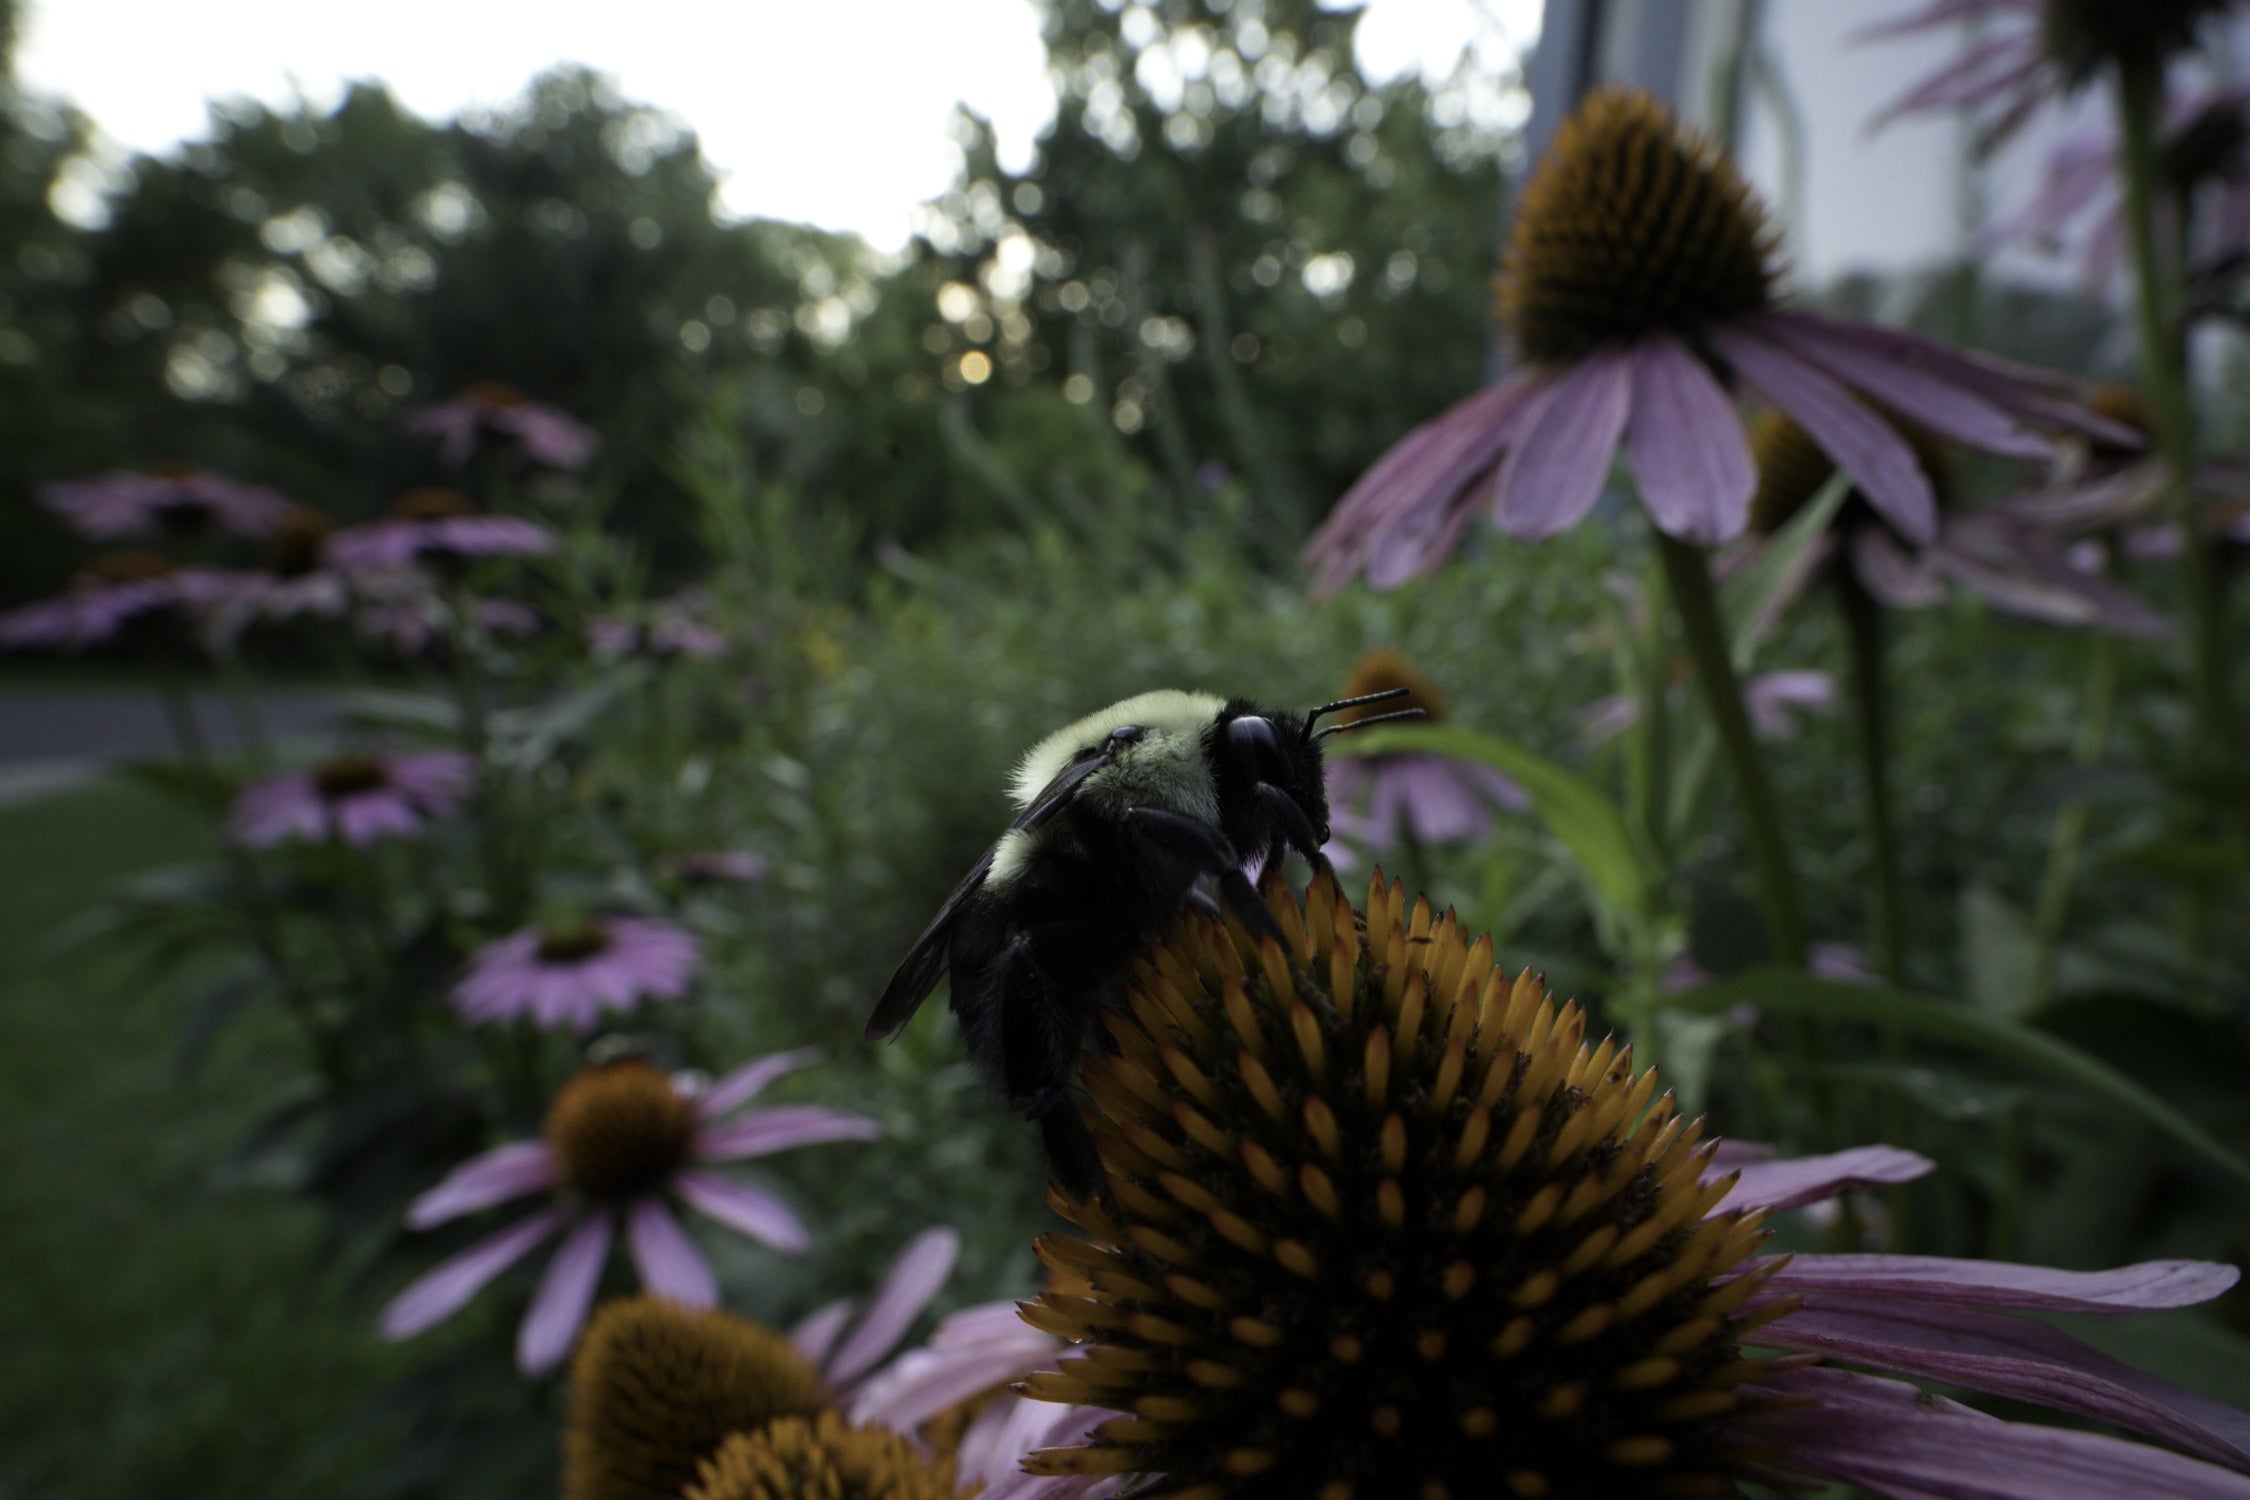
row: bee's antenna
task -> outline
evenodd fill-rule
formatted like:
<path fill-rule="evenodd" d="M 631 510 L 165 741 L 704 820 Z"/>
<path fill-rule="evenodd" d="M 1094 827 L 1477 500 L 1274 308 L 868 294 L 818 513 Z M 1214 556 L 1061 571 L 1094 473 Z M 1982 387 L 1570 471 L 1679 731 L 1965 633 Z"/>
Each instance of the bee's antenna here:
<path fill-rule="evenodd" d="M 1308 743 L 1320 737 L 1313 732 L 1313 725 L 1319 718 L 1334 711 L 1369 703 L 1392 700 L 1410 693 L 1411 687 L 1403 685 L 1377 692 L 1335 701 L 1319 706 L 1308 713 L 1304 721 L 1303 740 Z M 1347 726 L 1333 726 L 1320 734 L 1332 733 Z M 1403 716 L 1399 714 L 1381 716 L 1385 719 Z M 1377 720 L 1364 720 L 1358 722 L 1377 722 Z M 1411 710 L 1417 715 L 1421 710 Z"/>
<path fill-rule="evenodd" d="M 1362 729 L 1383 723 L 1425 717 L 1425 709 L 1414 707 L 1329 726 L 1308 735 L 1308 741 L 1314 742 L 1334 734 Z"/>

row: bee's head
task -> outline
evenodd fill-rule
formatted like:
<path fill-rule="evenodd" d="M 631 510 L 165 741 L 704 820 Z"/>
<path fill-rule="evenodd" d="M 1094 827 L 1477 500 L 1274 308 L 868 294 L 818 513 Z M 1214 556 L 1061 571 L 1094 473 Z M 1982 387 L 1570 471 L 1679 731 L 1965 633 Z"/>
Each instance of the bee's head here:
<path fill-rule="evenodd" d="M 1403 696 L 1409 689 L 1402 688 L 1323 705 L 1304 715 L 1267 711 L 1246 700 L 1230 700 L 1216 721 L 1213 754 L 1222 818 L 1226 831 L 1241 851 L 1277 848 L 1281 831 L 1257 799 L 1258 783 L 1274 786 L 1295 802 L 1323 844 L 1331 834 L 1320 740 L 1344 729 L 1422 714 L 1418 708 L 1316 729 L 1319 718 L 1338 709 Z"/>

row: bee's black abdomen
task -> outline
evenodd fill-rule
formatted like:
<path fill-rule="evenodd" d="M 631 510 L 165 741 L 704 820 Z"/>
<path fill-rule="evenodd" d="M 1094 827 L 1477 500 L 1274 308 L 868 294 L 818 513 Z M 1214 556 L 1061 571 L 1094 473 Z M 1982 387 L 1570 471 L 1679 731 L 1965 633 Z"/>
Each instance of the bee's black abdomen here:
<path fill-rule="evenodd" d="M 1083 1199 L 1091 1196 L 1100 1185 L 1102 1172 L 1094 1141 L 1075 1104 L 1067 1100 L 1040 1113 L 1036 1118 L 1046 1156 L 1056 1181 L 1069 1196 Z"/>

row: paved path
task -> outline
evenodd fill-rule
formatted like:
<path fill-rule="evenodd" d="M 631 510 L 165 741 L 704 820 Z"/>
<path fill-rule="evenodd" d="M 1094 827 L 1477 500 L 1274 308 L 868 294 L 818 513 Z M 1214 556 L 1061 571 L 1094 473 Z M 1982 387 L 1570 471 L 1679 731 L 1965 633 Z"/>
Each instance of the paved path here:
<path fill-rule="evenodd" d="M 0 802 L 17 800 L 84 780 L 114 761 L 174 754 L 178 745 L 156 690 L 123 684 L 19 684 L 0 687 Z M 341 701 L 334 693 L 308 689 L 292 691 L 265 690 L 254 695 L 256 713 L 271 740 L 321 736 L 335 717 Z M 239 749 L 242 734 L 225 696 L 215 689 L 194 691 L 190 699 L 197 724 L 214 750 Z"/>

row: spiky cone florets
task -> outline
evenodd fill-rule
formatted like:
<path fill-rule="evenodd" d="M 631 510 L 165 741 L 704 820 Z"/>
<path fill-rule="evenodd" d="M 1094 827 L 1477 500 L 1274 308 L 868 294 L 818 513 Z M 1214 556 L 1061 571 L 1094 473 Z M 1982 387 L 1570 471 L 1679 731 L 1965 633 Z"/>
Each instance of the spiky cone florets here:
<path fill-rule="evenodd" d="M 814 1419 L 786 1418 L 755 1432 L 732 1435 L 703 1466 L 682 1500 L 955 1500 L 952 1465 L 924 1454 L 907 1438 L 885 1428 L 852 1427 L 829 1411 Z"/>
<path fill-rule="evenodd" d="M 1757 311 L 1772 302 L 1776 284 L 1776 238 L 1764 208 L 1732 162 L 1706 137 L 1681 125 L 1666 107 L 1641 91 L 1609 87 L 1594 91 L 1565 122 L 1522 193 L 1498 280 L 1500 312 L 1524 357 L 1539 363 L 1573 361 L 1605 343 L 1632 340 L 1658 329 L 1685 334 L 1707 321 Z"/>
<path fill-rule="evenodd" d="M 643 1295 L 610 1303 L 597 1312 L 573 1359 L 563 1445 L 565 1500 L 677 1500 L 705 1461 L 734 1433 L 759 1429 L 780 1418 L 816 1415 L 827 1407 L 828 1395 L 818 1373 L 781 1334 L 718 1310 L 693 1308 Z"/>
<path fill-rule="evenodd" d="M 1083 1447 L 1036 1454 L 1033 1469 L 1048 1474 L 1151 1473 L 1164 1497 L 1386 1500 L 1390 1497 L 1603 1497 L 1727 1492 L 1714 1426 L 1758 1364 L 1740 1357 L 1744 1305 L 1771 1270 L 1733 1274 L 1763 1239 L 1758 1213 L 1714 1212 L 1732 1179 L 1702 1180 L 1710 1149 L 1611 1039 L 1588 1045 L 1584 1012 L 1550 997 L 1537 977 L 1500 974 L 1490 948 L 1376 877 L 1364 923 L 1324 875 L 1300 904 L 1276 884 L 1268 900 L 1297 953 L 1253 945 L 1242 928 L 1188 919 L 1144 965 L 1111 1025 L 1117 1049 L 1086 1068 L 1106 1186 L 1102 1201 L 1057 1204 L 1088 1237 L 1049 1236 L 1039 1248 L 1048 1265 L 1083 1278 L 1083 1291 L 1051 1289 L 1025 1312 L 1031 1323 L 1086 1347 L 1025 1386 L 1035 1396 L 1122 1410 Z"/>

